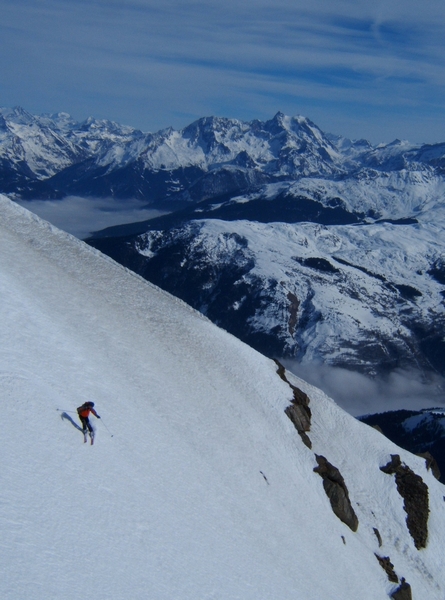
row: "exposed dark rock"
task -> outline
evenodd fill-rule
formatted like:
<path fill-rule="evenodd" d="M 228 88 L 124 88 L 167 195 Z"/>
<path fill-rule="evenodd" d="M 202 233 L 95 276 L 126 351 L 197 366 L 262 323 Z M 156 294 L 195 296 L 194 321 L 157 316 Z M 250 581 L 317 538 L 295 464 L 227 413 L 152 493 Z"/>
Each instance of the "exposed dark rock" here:
<path fill-rule="evenodd" d="M 376 536 L 380 547 L 382 546 L 382 539 L 379 530 L 377 528 L 373 528 L 373 530 Z"/>
<path fill-rule="evenodd" d="M 387 474 L 394 474 L 397 470 L 399 468 L 402 466 L 401 460 L 399 455 L 391 455 L 391 461 L 384 466 L 379 468 L 381 471 Z"/>
<path fill-rule="evenodd" d="M 334 514 L 353 531 L 357 531 L 359 522 L 350 502 L 349 495 L 346 485 L 342 476 L 338 469 L 326 460 L 324 456 L 315 455 L 318 465 L 313 470 L 323 478 L 323 486 L 331 504 Z"/>
<path fill-rule="evenodd" d="M 393 284 L 395 288 L 399 291 L 400 294 L 404 299 L 409 300 L 415 301 L 417 298 L 422 296 L 422 293 L 420 291 L 413 287 L 408 285 L 398 284 Z"/>
<path fill-rule="evenodd" d="M 339 273 L 340 271 L 335 267 L 327 260 L 323 258 L 313 257 L 305 258 L 297 257 L 293 258 L 302 265 L 307 267 L 327 273 Z"/>
<path fill-rule="evenodd" d="M 286 377 L 284 366 L 279 361 L 275 360 L 278 368 L 277 372 L 281 379 L 289 385 L 293 392 L 293 397 L 292 404 L 285 409 L 285 412 L 294 425 L 306 446 L 311 448 L 312 444 L 310 439 L 306 432 L 310 431 L 311 421 L 311 411 L 309 407 L 310 399 L 304 392 L 289 382 Z"/>
<path fill-rule="evenodd" d="M 411 586 L 406 581 L 402 576 L 399 587 L 390 595 L 393 600 L 412 600 Z M 391 561 L 389 557 L 382 557 L 376 554 L 375 555 L 378 561 L 381 566 L 387 574 L 389 581 L 395 583 L 399 583 L 399 578 L 394 570 L 394 566 Z"/>
<path fill-rule="evenodd" d="M 397 575 L 394 570 L 394 566 L 391 561 L 389 557 L 382 557 L 376 554 L 375 555 L 376 557 L 381 566 L 385 571 L 387 574 L 389 581 L 396 583 L 398 583 L 399 579 Z"/>
<path fill-rule="evenodd" d="M 416 474 L 407 466 L 402 463 L 399 455 L 391 455 L 391 461 L 381 469 L 384 473 L 391 474 L 395 474 L 395 478 L 398 491 L 404 500 L 404 509 L 407 514 L 406 523 L 415 545 L 418 550 L 426 547 L 428 534 L 429 499 L 428 488 L 420 476 Z"/>
<path fill-rule="evenodd" d="M 358 270 L 363 272 L 369 276 L 378 279 L 379 281 L 386 282 L 386 278 L 383 276 L 379 274 L 374 273 L 362 266 L 353 264 L 341 258 L 337 257 L 333 257 L 335 261 L 341 264 L 352 267 Z"/>
<path fill-rule="evenodd" d="M 294 336 L 294 335 L 298 321 L 298 311 L 300 302 L 296 295 L 288 291 L 287 298 L 289 301 L 289 324 L 288 322 L 289 327 L 289 331 L 290 335 Z"/>
<path fill-rule="evenodd" d="M 401 584 L 397 589 L 390 597 L 394 600 L 412 600 L 412 597 L 411 588 L 410 584 L 406 582 L 404 578 L 402 578 Z"/>
<path fill-rule="evenodd" d="M 310 430 L 310 414 L 308 415 L 309 408 L 293 404 L 287 407 L 285 411 L 287 415 L 293 423 L 303 441 L 308 448 L 312 448 L 312 443 L 309 437 L 306 432 Z"/>
<path fill-rule="evenodd" d="M 442 412 L 433 408 L 414 411 L 410 410 L 399 410 L 358 417 L 359 420 L 379 430 L 398 446 L 427 459 L 427 466 L 440 481 L 445 484 L 445 423 Z M 410 419 L 418 423 L 413 427 L 410 423 Z M 430 461 L 429 456 L 433 457 Z"/>
<path fill-rule="evenodd" d="M 433 475 L 439 480 L 441 479 L 441 472 L 440 470 L 437 462 L 430 452 L 426 451 L 428 452 L 423 452 L 418 454 L 419 457 L 425 458 L 426 464 L 427 469 L 432 471 Z"/>

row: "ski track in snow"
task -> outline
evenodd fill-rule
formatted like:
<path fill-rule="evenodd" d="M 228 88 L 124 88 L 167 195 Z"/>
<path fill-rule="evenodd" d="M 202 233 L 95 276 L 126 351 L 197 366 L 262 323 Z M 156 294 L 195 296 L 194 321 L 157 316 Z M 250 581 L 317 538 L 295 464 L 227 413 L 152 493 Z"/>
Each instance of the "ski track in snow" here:
<path fill-rule="evenodd" d="M 97 600 L 198 600 L 277 600 L 282 599 L 385 600 L 396 585 L 389 583 L 373 554 L 389 555 L 398 574 L 410 581 L 415 599 L 444 600 L 443 540 L 445 536 L 444 488 L 426 470 L 424 461 L 396 447 L 379 433 L 349 416 L 318 390 L 289 373 L 289 380 L 309 394 L 313 413 L 312 450 L 305 447 L 284 411 L 293 397 L 289 386 L 278 377 L 275 364 L 214 325 L 194 310 L 80 242 L 0 196 L 0 332 L 0 396 L 3 408 L 2 468 L 0 506 L 0 561 L 3 573 L 0 583 L 0 597 L 6 600 L 75 600 L 90 596 Z M 430 535 L 427 549 L 417 552 L 406 530 L 405 514 L 392 478 L 378 469 L 389 460 L 390 453 L 396 453 L 427 482 L 430 492 Z M 326 455 L 345 478 L 361 526 L 354 534 L 333 515 L 319 476 L 314 473 L 314 453 Z M 97 431 L 95 446 L 83 443 L 74 408 L 92 399 L 103 421 L 90 417 Z M 385 545 L 379 549 L 372 527 L 379 527 Z"/>

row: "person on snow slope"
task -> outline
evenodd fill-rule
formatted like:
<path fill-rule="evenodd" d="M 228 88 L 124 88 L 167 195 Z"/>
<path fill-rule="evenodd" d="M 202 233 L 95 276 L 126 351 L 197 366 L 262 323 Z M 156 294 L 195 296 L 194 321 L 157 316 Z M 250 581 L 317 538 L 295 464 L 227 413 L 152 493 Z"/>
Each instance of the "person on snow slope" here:
<path fill-rule="evenodd" d="M 77 408 L 78 415 L 81 422 L 84 435 L 86 436 L 88 430 L 91 436 L 94 436 L 94 431 L 92 426 L 89 421 L 89 417 L 90 413 L 94 413 L 95 417 L 100 419 L 100 417 L 97 413 L 94 408 L 94 402 L 85 402 L 83 405 Z"/>

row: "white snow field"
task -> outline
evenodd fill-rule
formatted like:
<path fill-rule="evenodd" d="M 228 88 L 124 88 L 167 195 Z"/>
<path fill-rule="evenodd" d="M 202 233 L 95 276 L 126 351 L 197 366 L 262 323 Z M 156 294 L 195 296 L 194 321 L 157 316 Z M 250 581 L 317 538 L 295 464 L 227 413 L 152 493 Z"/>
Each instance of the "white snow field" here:
<path fill-rule="evenodd" d="M 0 599 L 7 600 L 273 600 L 386 600 L 399 585 L 389 581 L 374 554 L 389 557 L 398 576 L 407 579 L 415 600 L 445 600 L 444 540 L 445 536 L 445 489 L 426 469 L 424 460 L 396 447 L 376 431 L 352 418 L 321 392 L 289 374 L 287 378 L 310 396 L 312 450 L 306 447 L 284 411 L 292 399 L 292 390 L 276 373 L 276 364 L 217 327 L 181 302 L 133 274 L 70 235 L 60 231 L 0 195 L 0 399 L 2 408 L 0 514 Z M 427 548 L 417 551 L 407 528 L 403 502 L 392 477 L 379 470 L 395 453 L 429 485 L 430 516 Z M 356 534 L 334 515 L 316 467 L 315 453 L 324 455 L 343 474 L 359 524 Z M 101 420 L 91 419 L 97 429 L 95 445 L 84 444 L 74 409 L 86 400 L 94 401 Z M 373 529 L 378 528 L 383 541 L 381 548 Z"/>

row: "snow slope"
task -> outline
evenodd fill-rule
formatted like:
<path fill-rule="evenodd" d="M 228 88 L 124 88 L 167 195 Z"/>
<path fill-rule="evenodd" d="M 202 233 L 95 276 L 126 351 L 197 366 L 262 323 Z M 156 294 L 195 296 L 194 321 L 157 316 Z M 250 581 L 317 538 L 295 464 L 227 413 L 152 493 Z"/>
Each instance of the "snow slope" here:
<path fill-rule="evenodd" d="M 376 431 L 350 417 L 321 392 L 289 374 L 287 379 L 310 395 L 312 450 L 305 446 L 284 411 L 292 399 L 292 388 L 277 375 L 275 364 L 214 325 L 192 309 L 91 248 L 0 196 L 0 397 L 3 421 L 0 520 L 0 597 L 9 600 L 75 600 L 89 596 L 97 600 L 297 599 L 302 600 L 385 600 L 398 586 L 390 582 L 373 554 L 390 557 L 397 574 L 410 582 L 414 599 L 444 600 L 445 594 L 443 543 L 445 536 L 444 489 L 427 470 L 423 460 L 399 449 Z M 417 551 L 406 527 L 402 500 L 391 477 L 378 469 L 389 461 L 391 453 L 398 454 L 429 486 L 430 513 L 428 547 Z M 316 454 L 323 455 L 342 472 L 360 524 L 355 534 L 333 514 L 319 475 L 313 472 Z M 85 400 L 94 400 L 102 420 L 93 422 L 97 428 L 96 445 L 84 445 L 72 411 Z M 381 549 L 372 528 L 378 528 L 383 541 Z"/>

